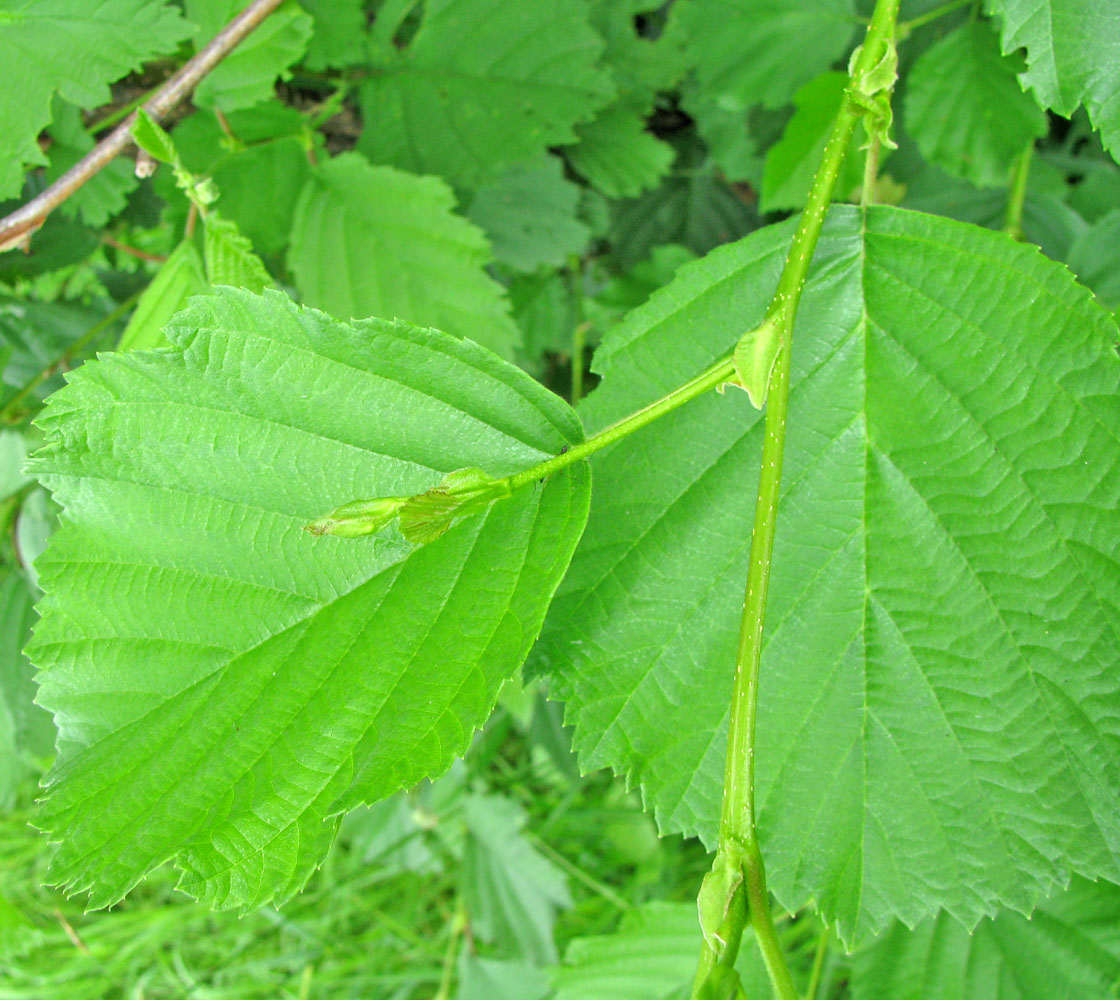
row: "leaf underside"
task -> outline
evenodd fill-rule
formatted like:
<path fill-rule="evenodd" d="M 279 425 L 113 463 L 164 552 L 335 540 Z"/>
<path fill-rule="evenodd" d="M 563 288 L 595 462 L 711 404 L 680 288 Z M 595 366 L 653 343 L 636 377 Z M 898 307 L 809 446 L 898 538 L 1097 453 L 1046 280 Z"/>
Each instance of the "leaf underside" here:
<path fill-rule="evenodd" d="M 897 917 L 912 924 L 941 907 L 969 926 L 1002 904 L 1025 912 L 1074 873 L 1120 878 L 1120 683 L 1115 668 L 1120 642 L 1120 372 L 1116 326 L 1064 269 L 1006 237 L 947 220 L 889 208 L 860 211 L 834 206 L 819 245 L 795 331 L 788 439 L 763 659 L 758 725 L 756 800 L 771 888 L 790 911 L 813 900 L 846 943 L 864 939 Z M 609 766 L 638 780 L 663 830 L 696 833 L 713 845 L 722 789 L 728 704 L 746 569 L 762 423 L 743 393 L 705 397 L 596 457 L 596 500 L 588 526 L 532 661 L 552 676 L 584 767 Z M 760 321 L 787 248 L 793 222 L 762 230 L 689 266 L 606 339 L 595 361 L 604 381 L 581 410 L 593 430 L 653 400 L 730 350 L 743 327 Z"/>
<path fill-rule="evenodd" d="M 262 297 L 227 288 L 192 303 L 167 332 L 179 350 L 112 355 L 80 368 L 39 418 L 47 439 L 32 466 L 64 508 L 63 524 L 39 566 L 46 595 L 30 653 L 40 669 L 40 702 L 56 714 L 60 752 L 38 822 L 60 844 L 49 877 L 72 890 L 88 890 L 93 907 L 113 903 L 151 869 L 172 857 L 183 872 L 180 888 L 219 907 L 249 909 L 298 892 L 329 845 L 340 813 L 445 770 L 493 708 L 498 689 L 524 658 L 582 527 L 588 499 L 588 470 L 579 465 L 459 523 L 433 544 L 413 549 L 394 531 L 359 542 L 313 537 L 300 529 L 314 516 L 351 497 L 417 493 L 466 459 L 505 475 L 580 439 L 580 426 L 568 407 L 525 375 L 472 344 L 435 331 L 377 320 L 345 325 L 269 291 Z"/>

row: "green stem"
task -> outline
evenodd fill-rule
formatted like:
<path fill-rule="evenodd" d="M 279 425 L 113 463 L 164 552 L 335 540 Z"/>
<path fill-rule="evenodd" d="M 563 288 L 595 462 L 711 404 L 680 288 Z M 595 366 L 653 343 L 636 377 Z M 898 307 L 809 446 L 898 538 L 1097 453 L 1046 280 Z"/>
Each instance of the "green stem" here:
<path fill-rule="evenodd" d="M 613 906 L 623 911 L 631 910 L 631 904 L 608 886 L 595 878 L 552 847 L 538 836 L 530 832 L 526 835 L 537 849 L 574 878 L 596 893 Z"/>
<path fill-rule="evenodd" d="M 572 338 L 571 367 L 571 390 L 570 401 L 572 406 L 576 405 L 583 396 L 583 367 L 585 340 L 587 329 L 584 313 L 583 298 L 584 284 L 583 263 L 578 254 L 571 254 L 568 260 L 569 289 L 575 308 L 575 322 Z"/>
<path fill-rule="evenodd" d="M 61 355 L 23 386 L 0 410 L 0 423 L 11 422 L 13 414 L 18 411 L 23 401 L 41 384 L 49 377 L 54 370 L 68 358 L 78 353 L 94 341 L 109 327 L 132 309 L 142 292 L 137 292 L 124 301 L 115 309 L 96 323 L 81 337 L 63 351 Z"/>
<path fill-rule="evenodd" d="M 789 393 L 792 330 L 811 261 L 847 148 L 860 113 L 853 100 L 845 100 L 834 122 L 768 313 L 778 320 L 782 343 L 769 382 L 761 465 L 750 551 L 746 593 L 737 652 L 716 865 L 721 857 L 741 857 L 748 905 L 742 919 L 728 919 L 722 946 L 705 939 L 692 997 L 703 997 L 708 976 L 703 972 L 733 965 L 745 923 L 749 919 L 778 999 L 799 1000 L 774 926 L 757 835 L 754 794 L 756 725 L 762 636 L 779 499 Z M 866 38 L 852 71 L 853 84 L 866 78 L 892 46 L 900 0 L 877 0 Z M 743 910 L 729 904 L 729 917 Z"/>
<path fill-rule="evenodd" d="M 432 1000 L 450 1000 L 454 973 L 460 942 L 467 926 L 467 917 L 465 909 L 460 899 L 453 915 L 449 931 L 449 939 L 445 953 L 439 989 Z"/>
<path fill-rule="evenodd" d="M 1023 240 L 1022 220 L 1034 143 L 1029 143 L 1015 160 L 1012 167 L 1008 202 L 1003 230 L 1017 240 Z"/>
<path fill-rule="evenodd" d="M 504 485 L 503 492 L 516 490 L 536 480 L 547 477 L 629 435 L 711 389 L 736 378 L 732 357 L 727 356 L 691 380 L 657 401 L 602 430 L 564 452 L 527 469 L 498 481 Z"/>
<path fill-rule="evenodd" d="M 805 1000 L 816 1000 L 819 991 L 824 961 L 827 952 L 830 939 L 830 930 L 826 927 L 820 935 L 815 952 L 809 983 L 805 996 Z"/>
<path fill-rule="evenodd" d="M 973 0 L 952 0 L 910 20 L 899 23 L 897 31 L 899 37 L 904 37 L 915 29 L 969 4 Z"/>
<path fill-rule="evenodd" d="M 107 113 L 101 118 L 87 126 L 87 130 L 90 135 L 94 135 L 117 124 L 150 99 L 161 88 L 157 87 L 152 89 L 131 101 Z"/>
<path fill-rule="evenodd" d="M 866 152 L 863 180 L 860 201 L 861 208 L 865 209 L 875 203 L 874 199 L 880 155 L 881 142 L 877 135 L 871 138 L 869 147 Z"/>

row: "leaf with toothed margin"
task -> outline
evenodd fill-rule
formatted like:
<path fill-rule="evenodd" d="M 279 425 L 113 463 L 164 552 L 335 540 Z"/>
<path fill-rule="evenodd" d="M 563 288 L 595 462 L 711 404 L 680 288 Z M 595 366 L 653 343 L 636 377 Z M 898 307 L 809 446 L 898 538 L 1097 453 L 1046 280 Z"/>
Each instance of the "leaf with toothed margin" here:
<path fill-rule="evenodd" d="M 1120 886 L 1074 878 L 1070 886 L 1044 901 L 1029 918 L 1007 910 L 981 922 L 971 933 L 945 913 L 911 929 L 898 924 L 853 958 L 850 986 L 853 1000 L 1051 1000 L 1058 997 L 1079 998 L 1115 997 L 1120 979 Z"/>
<path fill-rule="evenodd" d="M 898 209 L 833 207 L 823 230 L 793 336 L 790 410 L 759 694 L 756 792 L 761 843 L 772 891 L 791 912 L 813 900 L 844 942 L 862 941 L 897 917 L 911 924 L 942 908 L 969 926 L 1001 905 L 1027 912 L 1072 874 L 1120 879 L 1120 674 L 1115 670 L 1120 638 L 1120 366 L 1116 325 L 1064 268 L 999 233 Z M 744 393 L 701 398 L 596 456 L 593 513 L 531 662 L 551 676 L 584 768 L 610 766 L 638 781 L 663 830 L 693 833 L 714 844 L 723 780 L 727 722 L 763 425 Z M 605 338 L 594 363 L 604 379 L 580 410 L 593 431 L 652 401 L 732 350 L 743 328 L 762 319 L 792 236 L 792 221 L 759 231 L 690 265 Z"/>
<path fill-rule="evenodd" d="M 74 0 L 6 0 L 0 4 L 0 63 L 4 68 L 5 93 L 0 105 L 0 132 L 4 137 L 6 152 L 0 160 L 0 198 L 19 192 L 23 165 L 45 163 L 45 158 L 35 138 L 51 120 L 50 99 L 55 92 L 81 108 L 91 108 L 110 101 L 110 84 L 153 57 L 172 52 L 190 29 L 175 6 L 156 0 L 111 0 L 90 4 L 75 4 Z"/>
<path fill-rule="evenodd" d="M 1041 106 L 1068 118 L 1083 103 L 1094 127 L 1100 131 L 1102 142 L 1115 159 L 1120 160 L 1120 11 L 1111 0 L 988 0 L 986 7 L 998 17 L 1003 52 L 1010 53 L 1022 48 L 1026 50 L 1027 70 L 1019 77 L 1023 87 L 1032 91 Z"/>
<path fill-rule="evenodd" d="M 604 44 L 590 25 L 584 0 L 535 0 L 531 3 L 511 3 L 506 0 L 426 0 L 419 28 L 403 50 L 392 44 L 373 46 L 374 67 L 357 88 L 363 119 L 377 125 L 363 131 L 356 148 L 374 162 L 445 178 L 458 192 L 476 190 L 513 165 L 539 157 L 550 146 L 574 140 L 573 125 L 588 120 L 615 95 L 609 73 L 597 64 Z"/>
<path fill-rule="evenodd" d="M 73 891 L 88 890 L 93 907 L 114 903 L 155 866 L 174 859 L 185 891 L 218 907 L 245 910 L 287 898 L 300 889 L 329 846 L 341 813 L 445 770 L 492 710 L 499 688 L 526 656 L 585 521 L 589 486 L 587 465 L 579 464 L 461 521 L 429 545 L 413 549 L 396 531 L 358 540 L 311 536 L 301 527 L 324 510 L 353 497 L 417 494 L 466 461 L 505 476 L 582 439 L 580 424 L 567 405 L 519 370 L 472 343 L 396 321 L 341 322 L 292 303 L 284 294 L 226 289 L 194 301 L 168 327 L 174 350 L 109 355 L 76 371 L 38 419 L 47 440 L 31 467 L 64 508 L 63 524 L 39 565 L 46 594 L 29 654 L 39 668 L 40 702 L 56 715 L 60 751 L 37 822 L 58 844 L 49 879 Z"/>

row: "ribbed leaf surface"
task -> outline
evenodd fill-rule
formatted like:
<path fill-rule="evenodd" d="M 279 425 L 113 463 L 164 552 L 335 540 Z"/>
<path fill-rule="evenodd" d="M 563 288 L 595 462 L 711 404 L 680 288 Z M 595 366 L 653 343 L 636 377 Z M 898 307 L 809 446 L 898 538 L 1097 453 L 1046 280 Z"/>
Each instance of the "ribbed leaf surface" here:
<path fill-rule="evenodd" d="M 1075 879 L 1071 887 L 1046 901 L 1028 918 L 1013 912 L 1002 912 L 993 919 L 984 921 L 971 933 L 947 915 L 925 921 L 912 930 L 897 925 L 854 959 L 851 986 L 853 1000 L 1052 1000 L 1057 997 L 1092 998 L 1114 996 L 1120 983 L 1120 887 L 1110 883 Z"/>
<path fill-rule="evenodd" d="M 913 923 L 941 906 L 969 925 L 1001 904 L 1025 911 L 1075 873 L 1120 877 L 1120 674 L 1115 670 L 1120 643 L 1120 372 L 1116 326 L 1064 269 L 1005 236 L 903 210 L 834 208 L 817 253 L 796 329 L 787 450 L 761 681 L 757 792 L 764 853 L 773 890 L 789 909 L 813 899 L 848 942 L 880 929 L 894 915 Z M 698 400 L 596 458 L 595 504 L 586 534 L 552 611 L 536 658 L 565 700 L 585 767 L 610 766 L 639 779 L 663 829 L 693 832 L 714 843 L 722 784 L 726 724 L 756 485 L 762 421 L 741 392 Z M 693 263 L 606 339 L 596 361 L 604 381 L 585 406 L 586 421 L 598 428 L 658 397 L 727 351 L 761 317 L 792 233 L 783 223 Z"/>
<path fill-rule="evenodd" d="M 357 146 L 373 160 L 416 172 L 438 174 L 458 189 L 472 189 L 493 178 L 505 168 L 543 153 L 548 145 L 574 141 L 573 124 L 590 119 L 614 95 L 609 73 L 595 65 L 604 45 L 588 23 L 588 10 L 583 0 L 534 0 L 530 3 L 510 3 L 505 0 L 427 0 L 420 29 L 402 54 L 387 44 L 376 71 L 360 85 L 362 114 L 371 126 L 364 131 Z"/>
<path fill-rule="evenodd" d="M 1113 0 L 990 0 L 985 6 L 999 16 L 1003 51 L 1008 52 L 1026 48 L 1028 68 L 1022 77 L 1023 85 L 1033 90 L 1041 105 L 1068 117 L 1080 104 L 1084 104 L 1094 127 L 1100 130 L 1103 143 L 1116 159 L 1120 159 L 1120 9 Z"/>
<path fill-rule="evenodd" d="M 455 196 L 439 178 L 414 176 L 390 167 L 372 167 L 359 154 L 344 154 L 320 165 L 306 183 L 295 212 L 288 260 L 305 300 L 340 317 L 382 316 L 435 327 L 473 340 L 508 358 L 520 336 L 510 317 L 501 286 L 484 271 L 492 253 L 481 230 L 454 212 Z"/>
<path fill-rule="evenodd" d="M 395 531 L 360 541 L 312 537 L 300 528 L 318 514 L 352 498 L 420 492 L 465 461 L 507 475 L 580 438 L 579 424 L 565 403 L 476 345 L 430 330 L 376 320 L 350 325 L 298 307 L 278 292 L 257 296 L 227 288 L 191 304 L 168 331 L 180 351 L 116 354 L 82 367 L 39 418 L 48 439 L 33 468 L 65 508 L 64 523 L 39 566 L 47 595 L 30 653 L 40 669 L 40 701 L 56 715 L 60 754 L 38 822 L 59 842 L 51 878 L 73 890 L 89 890 L 93 906 L 112 904 L 152 868 L 173 857 L 183 871 L 181 888 L 217 906 L 245 909 L 284 899 L 300 889 L 330 843 L 339 813 L 445 770 L 491 711 L 502 682 L 517 668 L 535 636 L 584 522 L 588 493 L 587 468 L 575 467 L 459 523 L 428 547 L 412 548 Z"/>

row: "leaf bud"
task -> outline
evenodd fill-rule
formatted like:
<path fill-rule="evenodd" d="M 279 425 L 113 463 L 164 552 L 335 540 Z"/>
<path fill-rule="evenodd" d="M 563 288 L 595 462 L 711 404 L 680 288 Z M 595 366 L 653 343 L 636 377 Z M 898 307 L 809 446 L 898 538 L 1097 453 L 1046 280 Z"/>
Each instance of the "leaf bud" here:
<path fill-rule="evenodd" d="M 376 533 L 390 524 L 408 499 L 401 497 L 354 500 L 342 505 L 329 513 L 306 525 L 304 529 L 314 535 L 326 534 L 347 538 L 360 537 Z"/>

